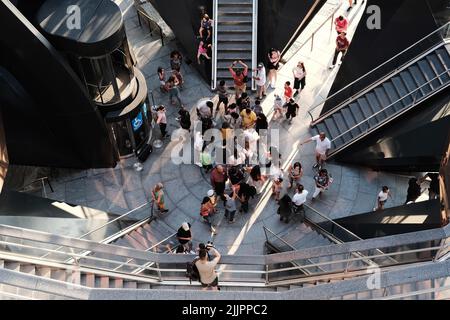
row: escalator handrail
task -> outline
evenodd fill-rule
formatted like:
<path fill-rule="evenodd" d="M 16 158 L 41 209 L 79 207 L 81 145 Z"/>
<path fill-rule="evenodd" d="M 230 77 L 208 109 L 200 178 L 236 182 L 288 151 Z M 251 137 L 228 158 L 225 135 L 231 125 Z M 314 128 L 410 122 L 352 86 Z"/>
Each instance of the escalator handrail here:
<path fill-rule="evenodd" d="M 319 107 L 323 105 L 328 101 L 344 91 L 355 84 L 373 73 L 416 46 L 423 41 L 445 29 L 450 27 L 450 22 L 447 23 L 419 40 L 399 53 L 394 56 L 360 77 L 325 99 L 311 107 L 308 111 L 312 119 L 312 123 L 316 122 L 320 119 L 334 112 L 338 108 L 343 105 L 350 103 L 356 95 L 357 96 L 366 91 L 374 85 L 374 82 L 366 87 L 339 104 L 315 120 L 314 119 L 311 112 Z M 402 65 L 398 67 L 393 71 L 380 78 L 383 79 L 390 76 L 389 75 L 409 64 L 417 60 L 422 54 L 431 49 L 427 49 L 417 56 Z M 444 39 L 447 39 L 450 35 L 446 33 L 445 37 L 442 42 L 438 44 L 436 43 L 431 47 L 441 46 L 445 44 Z M 377 79 L 376 83 L 380 81 Z"/>

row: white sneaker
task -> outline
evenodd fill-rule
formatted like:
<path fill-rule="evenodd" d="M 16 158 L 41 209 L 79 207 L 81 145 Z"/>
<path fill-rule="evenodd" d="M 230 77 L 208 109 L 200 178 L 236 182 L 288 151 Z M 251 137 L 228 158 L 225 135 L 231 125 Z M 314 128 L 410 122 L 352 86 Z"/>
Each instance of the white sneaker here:
<path fill-rule="evenodd" d="M 212 225 L 211 228 L 212 233 L 216 233 L 216 230 Z"/>
<path fill-rule="evenodd" d="M 334 69 L 335 65 L 331 65 L 329 68 L 330 70 L 333 69 Z"/>
<path fill-rule="evenodd" d="M 342 63 L 342 61 L 339 61 L 338 63 L 339 67 Z"/>

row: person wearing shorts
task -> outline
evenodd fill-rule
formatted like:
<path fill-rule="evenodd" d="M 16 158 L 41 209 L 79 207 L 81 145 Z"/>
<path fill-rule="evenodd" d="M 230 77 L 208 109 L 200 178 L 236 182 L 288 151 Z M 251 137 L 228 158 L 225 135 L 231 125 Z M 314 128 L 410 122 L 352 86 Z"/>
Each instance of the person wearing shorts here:
<path fill-rule="evenodd" d="M 234 61 L 230 67 L 229 66 L 229 70 L 233 78 L 234 82 L 235 92 L 236 97 L 235 95 L 236 100 L 240 98 L 242 94 L 246 92 L 246 83 L 245 78 L 247 77 L 248 71 L 248 67 L 244 62 L 240 61 Z M 233 69 L 238 63 L 242 65 L 245 69 L 243 71 L 239 70 L 235 71 Z"/>
<path fill-rule="evenodd" d="M 306 143 L 308 143 L 314 141 L 316 142 L 316 150 L 315 148 L 316 156 L 316 163 L 314 166 L 314 168 L 322 167 L 324 163 L 327 159 L 328 153 L 331 148 L 331 141 L 327 138 L 325 133 L 321 132 L 320 134 L 308 139 L 300 144 L 301 146 Z"/>
<path fill-rule="evenodd" d="M 199 259 L 194 263 L 197 268 L 200 276 L 200 281 L 202 285 L 203 289 L 201 290 L 208 290 L 209 287 L 213 290 L 218 290 L 218 276 L 215 270 L 216 266 L 220 260 L 221 256 L 220 254 L 214 247 L 210 246 L 209 249 L 201 249 L 199 253 Z M 215 258 L 208 262 L 208 253 L 212 254 Z"/>

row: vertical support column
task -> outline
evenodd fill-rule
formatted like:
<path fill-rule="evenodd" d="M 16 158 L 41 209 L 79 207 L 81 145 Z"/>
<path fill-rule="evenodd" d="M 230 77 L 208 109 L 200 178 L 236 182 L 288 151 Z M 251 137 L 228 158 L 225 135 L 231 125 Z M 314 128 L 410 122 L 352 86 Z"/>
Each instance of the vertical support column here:
<path fill-rule="evenodd" d="M 252 27 L 252 70 L 256 70 L 257 68 L 258 60 L 257 62 L 257 57 L 258 40 L 257 42 L 258 36 L 258 0 L 253 0 Z M 252 78 L 252 90 L 256 90 L 256 82 L 257 81 Z"/>

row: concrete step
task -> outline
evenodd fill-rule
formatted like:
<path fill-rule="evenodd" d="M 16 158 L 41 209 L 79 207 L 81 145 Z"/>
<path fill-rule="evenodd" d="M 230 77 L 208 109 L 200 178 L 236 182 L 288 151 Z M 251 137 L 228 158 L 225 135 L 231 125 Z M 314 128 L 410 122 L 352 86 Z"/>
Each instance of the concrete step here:
<path fill-rule="evenodd" d="M 36 266 L 27 264 L 29 265 L 24 264 L 26 265 L 20 265 L 20 272 L 27 273 L 25 274 L 35 275 L 36 273 Z"/>
<path fill-rule="evenodd" d="M 96 276 L 95 279 L 95 287 L 98 288 L 104 288 L 102 289 L 110 288 L 110 278 L 107 276 Z"/>
<path fill-rule="evenodd" d="M 59 281 L 63 281 L 65 282 L 67 278 L 68 274 L 67 274 L 66 270 L 63 270 L 55 269 L 51 271 L 51 279 L 57 280 Z"/>
<path fill-rule="evenodd" d="M 138 289 L 151 289 L 151 285 L 148 283 L 138 283 L 137 286 Z"/>
<path fill-rule="evenodd" d="M 93 274 L 82 274 L 81 277 L 81 285 L 92 288 L 96 287 L 95 286 L 95 275 Z"/>
<path fill-rule="evenodd" d="M 5 269 L 8 269 L 14 271 L 20 272 L 20 263 L 11 261 L 5 261 L 4 266 Z"/>
<path fill-rule="evenodd" d="M 36 275 L 47 278 L 51 278 L 51 269 L 48 267 L 40 267 L 39 265 L 36 269 Z"/>
<path fill-rule="evenodd" d="M 124 288 L 137 289 L 137 282 L 135 281 L 129 281 L 125 280 L 124 283 L 123 289 Z"/>
<path fill-rule="evenodd" d="M 124 284 L 123 281 L 124 283 L 123 279 L 117 278 L 115 279 L 110 279 L 109 287 L 112 288 L 123 288 Z"/>

